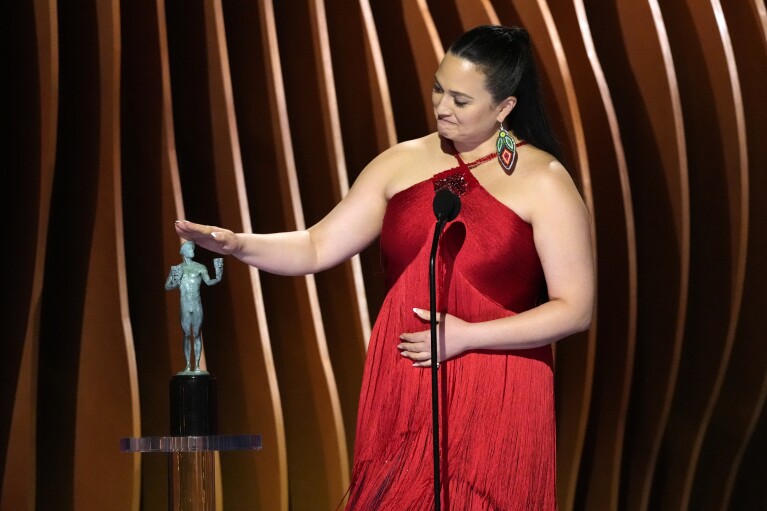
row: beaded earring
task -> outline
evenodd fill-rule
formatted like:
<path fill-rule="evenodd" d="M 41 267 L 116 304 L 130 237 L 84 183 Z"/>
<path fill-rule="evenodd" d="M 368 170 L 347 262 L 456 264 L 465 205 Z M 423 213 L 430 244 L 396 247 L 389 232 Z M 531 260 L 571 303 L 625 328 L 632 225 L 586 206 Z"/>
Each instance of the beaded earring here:
<path fill-rule="evenodd" d="M 516 144 L 514 140 L 505 129 L 502 123 L 501 123 L 496 145 L 496 151 L 499 162 L 506 172 L 510 172 L 514 166 L 517 157 Z"/>

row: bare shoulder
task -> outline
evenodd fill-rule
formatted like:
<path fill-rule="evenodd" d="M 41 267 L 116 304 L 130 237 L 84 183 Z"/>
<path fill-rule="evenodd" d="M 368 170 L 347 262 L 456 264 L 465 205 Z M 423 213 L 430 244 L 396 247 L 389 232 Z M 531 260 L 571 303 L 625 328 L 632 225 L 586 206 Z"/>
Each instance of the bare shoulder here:
<path fill-rule="evenodd" d="M 524 166 L 515 170 L 515 176 L 520 184 L 525 198 L 525 204 L 530 220 L 534 221 L 537 215 L 553 211 L 586 212 L 585 205 L 570 173 L 557 159 L 550 154 L 537 148 L 530 148 L 524 158 Z"/>
<path fill-rule="evenodd" d="M 434 174 L 430 170 L 429 162 L 433 165 L 434 156 L 439 155 L 440 145 L 438 135 L 434 133 L 423 137 L 399 143 L 385 150 L 368 164 L 359 176 L 358 180 L 373 181 L 383 188 L 387 199 L 405 188 L 430 177 Z"/>
<path fill-rule="evenodd" d="M 565 167 L 557 160 L 552 158 L 550 161 L 542 161 L 530 169 L 528 176 L 526 176 L 527 186 L 533 190 L 531 191 L 544 193 L 549 192 L 561 192 L 559 193 L 573 192 L 578 193 L 574 182 L 571 175 Z"/>
<path fill-rule="evenodd" d="M 419 163 L 428 159 L 438 152 L 440 145 L 439 139 L 436 133 L 433 133 L 424 137 L 401 142 L 391 147 L 379 155 L 373 162 L 382 162 L 389 166 L 396 168 L 404 167 Z"/>

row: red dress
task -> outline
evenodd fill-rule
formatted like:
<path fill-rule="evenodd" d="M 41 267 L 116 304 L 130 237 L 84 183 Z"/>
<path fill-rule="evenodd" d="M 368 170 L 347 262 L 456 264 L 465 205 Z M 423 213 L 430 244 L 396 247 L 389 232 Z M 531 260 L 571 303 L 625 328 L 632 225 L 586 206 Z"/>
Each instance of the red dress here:
<path fill-rule="evenodd" d="M 532 227 L 483 188 L 459 157 L 458 166 L 399 192 L 389 202 L 382 227 L 381 244 L 388 291 L 371 336 L 362 385 L 348 511 L 425 511 L 433 508 L 433 477 L 430 369 L 413 367 L 411 361 L 401 356 L 397 347 L 400 333 L 428 330 L 429 326 L 414 315 L 413 306 L 429 310 L 428 262 L 435 221 L 431 206 L 435 191 L 446 186 L 461 196 L 462 208 L 456 220 L 448 223 L 441 240 L 437 263 L 437 308 L 469 322 L 481 322 L 507 316 L 535 307 L 543 282 L 543 271 L 534 246 Z M 442 505 L 444 511 L 468 511 L 555 510 L 555 429 L 552 354 L 551 346 L 527 350 L 466 352 L 441 364 L 439 368 Z"/>

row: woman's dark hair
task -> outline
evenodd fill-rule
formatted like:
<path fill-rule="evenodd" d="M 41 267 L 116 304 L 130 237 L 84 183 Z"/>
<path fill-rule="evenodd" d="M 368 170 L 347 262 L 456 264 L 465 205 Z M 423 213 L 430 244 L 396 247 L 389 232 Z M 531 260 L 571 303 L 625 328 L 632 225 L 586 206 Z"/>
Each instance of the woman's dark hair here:
<path fill-rule="evenodd" d="M 464 59 L 477 65 L 485 76 L 486 87 L 496 103 L 510 96 L 514 96 L 518 99 L 516 105 L 504 122 L 506 128 L 511 130 L 521 139 L 526 140 L 533 145 L 548 152 L 561 161 L 562 157 L 559 144 L 550 126 L 541 94 L 538 75 L 533 57 L 530 39 L 526 30 L 519 27 L 511 27 L 483 25 L 467 31 L 452 44 L 448 52 L 457 57 Z"/>

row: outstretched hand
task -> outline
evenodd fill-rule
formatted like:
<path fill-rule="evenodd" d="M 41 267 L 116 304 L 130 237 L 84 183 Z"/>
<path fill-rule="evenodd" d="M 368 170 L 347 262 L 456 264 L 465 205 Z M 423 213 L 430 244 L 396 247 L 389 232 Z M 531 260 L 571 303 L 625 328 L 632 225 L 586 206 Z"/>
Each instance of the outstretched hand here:
<path fill-rule="evenodd" d="M 468 349 L 467 339 L 470 337 L 468 329 L 471 324 L 447 313 L 437 313 L 437 327 L 438 363 L 456 356 Z M 415 367 L 431 367 L 431 340 L 430 329 L 418 332 L 404 333 L 400 335 L 401 342 L 397 346 L 403 357 L 413 360 Z M 413 308 L 415 315 L 428 324 L 431 316 L 428 310 Z"/>
<path fill-rule="evenodd" d="M 241 241 L 238 235 L 231 231 L 220 227 L 198 224 L 184 220 L 178 220 L 175 224 L 175 228 L 178 235 L 182 238 L 193 242 L 197 245 L 216 253 L 227 255 L 237 252 L 240 248 Z"/>

